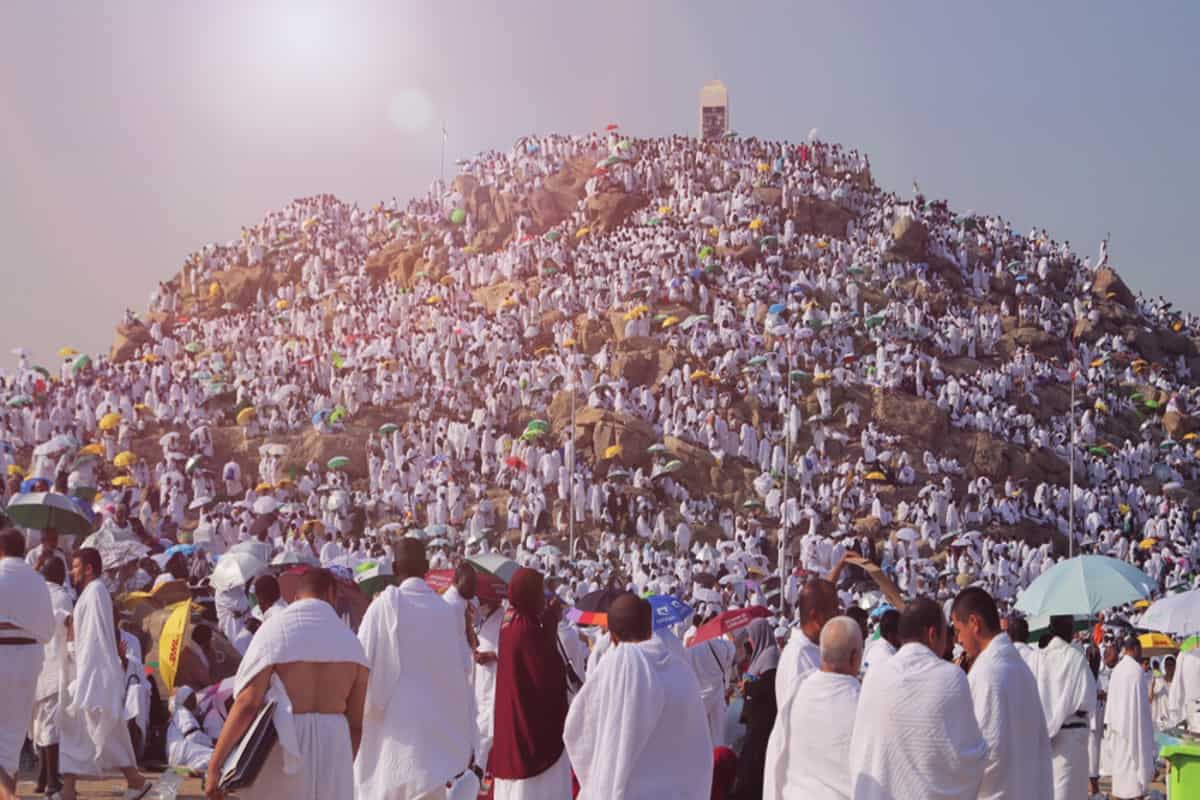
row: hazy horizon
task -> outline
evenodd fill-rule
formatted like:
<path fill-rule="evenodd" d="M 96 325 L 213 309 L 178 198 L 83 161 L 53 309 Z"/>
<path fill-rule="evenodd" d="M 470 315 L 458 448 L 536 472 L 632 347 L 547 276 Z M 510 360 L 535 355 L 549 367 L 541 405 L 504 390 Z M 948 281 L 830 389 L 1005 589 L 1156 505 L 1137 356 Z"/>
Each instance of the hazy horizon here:
<path fill-rule="evenodd" d="M 421 193 L 438 174 L 442 123 L 447 127 L 446 173 L 453 176 L 455 159 L 510 144 L 525 132 L 586 132 L 616 121 L 633 137 L 695 132 L 697 94 L 702 83 L 719 77 L 729 89 L 733 127 L 744 135 L 799 141 L 815 126 L 823 138 L 868 152 L 878 184 L 908 196 L 914 175 L 930 198 L 947 198 L 955 209 L 1001 214 L 1022 230 L 1038 226 L 1092 258 L 1106 231 L 1112 234 L 1111 260 L 1134 291 L 1167 296 L 1184 309 L 1200 312 L 1200 276 L 1186 236 L 1200 162 L 1191 152 L 1200 117 L 1194 98 L 1200 55 L 1190 40 L 1200 21 L 1200 5 L 1164 2 L 1147 9 L 1114 3 L 1017 4 L 999 8 L 873 6 L 864 14 L 842 4 L 769 3 L 749 14 L 713 4 L 611 2 L 603 10 L 525 2 L 440 7 L 414 3 L 84 4 L 10 3 L 0 13 L 0 144 L 0 232 L 6 290 L 0 303 L 0 367 L 13 367 L 9 349 L 23 344 L 48 365 L 61 345 L 106 353 L 124 307 L 143 312 L 155 283 L 175 275 L 186 256 L 208 241 L 225 241 L 295 197 L 328 192 L 362 205 Z"/>

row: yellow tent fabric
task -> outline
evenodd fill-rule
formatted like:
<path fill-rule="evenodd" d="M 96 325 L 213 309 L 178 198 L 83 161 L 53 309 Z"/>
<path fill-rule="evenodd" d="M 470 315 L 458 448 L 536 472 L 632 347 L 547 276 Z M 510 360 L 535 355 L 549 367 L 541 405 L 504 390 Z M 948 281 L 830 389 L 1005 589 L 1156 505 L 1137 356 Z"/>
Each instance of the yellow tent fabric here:
<path fill-rule="evenodd" d="M 190 601 L 183 601 L 170 607 L 171 612 L 163 626 L 159 642 L 159 671 L 167 688 L 172 691 L 183 651 L 186 645 L 186 639 L 190 621 Z"/>

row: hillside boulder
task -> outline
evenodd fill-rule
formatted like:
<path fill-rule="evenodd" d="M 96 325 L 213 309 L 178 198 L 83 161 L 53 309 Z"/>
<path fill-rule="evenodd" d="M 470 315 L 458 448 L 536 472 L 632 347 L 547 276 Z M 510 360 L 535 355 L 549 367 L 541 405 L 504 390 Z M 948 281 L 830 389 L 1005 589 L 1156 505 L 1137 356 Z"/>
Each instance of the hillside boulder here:
<path fill-rule="evenodd" d="M 925 449 L 934 446 L 946 436 L 949 426 L 948 416 L 935 403 L 909 394 L 875 389 L 872 394 L 872 414 L 875 421 L 883 430 L 909 437 Z"/>

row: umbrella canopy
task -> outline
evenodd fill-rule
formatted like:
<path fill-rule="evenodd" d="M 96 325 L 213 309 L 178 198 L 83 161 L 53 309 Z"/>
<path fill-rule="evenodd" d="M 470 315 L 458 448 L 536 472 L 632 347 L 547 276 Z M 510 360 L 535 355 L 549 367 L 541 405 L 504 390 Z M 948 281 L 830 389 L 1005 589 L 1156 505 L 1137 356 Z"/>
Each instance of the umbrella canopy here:
<path fill-rule="evenodd" d="M 169 691 L 174 689 L 180 661 L 188 640 L 188 630 L 190 626 L 191 603 L 189 599 L 171 606 L 159 638 L 158 657 L 159 671 L 163 681 Z"/>
<path fill-rule="evenodd" d="M 648 598 L 652 611 L 653 628 L 657 630 L 665 628 L 690 620 L 694 614 L 694 610 L 684 602 L 673 596 L 667 595 L 653 595 Z"/>
<path fill-rule="evenodd" d="M 116 429 L 120 423 L 122 418 L 121 415 L 115 412 L 110 412 L 101 417 L 97 425 L 101 431 L 108 431 Z"/>
<path fill-rule="evenodd" d="M 254 513 L 262 515 L 270 514 L 278 508 L 279 504 L 275 497 L 267 495 L 256 499 L 252 507 Z"/>
<path fill-rule="evenodd" d="M 1080 614 L 1090 615 L 1143 598 L 1156 589 L 1156 583 L 1142 571 L 1120 560 L 1106 556 L 1084 555 L 1060 562 L 1032 582 L 1019 596 L 1015 608 L 1029 616 Z"/>
<path fill-rule="evenodd" d="M 236 421 L 238 425 L 247 425 L 255 418 L 256 412 L 255 407 L 246 407 L 239 411 L 236 417 Z"/>
<path fill-rule="evenodd" d="M 1200 631 L 1200 590 L 1193 590 L 1167 596 L 1153 603 L 1141 618 L 1138 626 L 1148 630 L 1177 635 L 1187 635 Z"/>
<path fill-rule="evenodd" d="M 519 564 L 512 560 L 498 554 L 489 553 L 469 557 L 465 560 L 476 568 L 497 578 L 506 584 L 511 580 L 512 576 L 519 568 Z"/>
<path fill-rule="evenodd" d="M 698 629 L 689 646 L 693 647 L 747 626 L 755 619 L 768 617 L 771 612 L 764 606 L 751 606 L 746 608 L 730 610 L 719 615 L 703 625 Z"/>
<path fill-rule="evenodd" d="M 343 456 L 335 456 L 327 461 L 327 468 L 331 470 L 340 470 L 344 469 L 350 465 L 350 458 Z"/>
<path fill-rule="evenodd" d="M 38 492 L 14 495 L 5 512 L 14 524 L 20 527 L 41 530 L 54 527 L 61 535 L 87 536 L 92 531 L 92 524 L 74 499 L 62 494 L 50 492 Z"/>
<path fill-rule="evenodd" d="M 1161 633 L 1153 632 L 1139 635 L 1138 640 L 1142 647 L 1142 656 L 1147 657 L 1154 657 L 1178 652 L 1179 646 L 1169 637 Z"/>
<path fill-rule="evenodd" d="M 115 457 L 113 462 L 114 466 L 124 469 L 134 465 L 138 460 L 137 455 L 131 451 L 125 451 L 120 453 Z"/>
<path fill-rule="evenodd" d="M 241 551 L 231 551 L 222 556 L 218 561 L 210 577 L 210 584 L 219 591 L 243 585 L 255 577 L 266 568 L 266 564 L 252 553 Z"/>

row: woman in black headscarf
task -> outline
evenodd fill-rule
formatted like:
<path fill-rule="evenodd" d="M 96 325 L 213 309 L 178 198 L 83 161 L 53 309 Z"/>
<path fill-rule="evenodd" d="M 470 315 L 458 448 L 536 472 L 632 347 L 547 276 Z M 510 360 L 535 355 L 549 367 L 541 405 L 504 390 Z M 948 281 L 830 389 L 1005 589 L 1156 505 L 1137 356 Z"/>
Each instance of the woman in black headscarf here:
<path fill-rule="evenodd" d="M 776 671 L 780 655 L 770 624 L 764 619 L 754 619 L 748 629 L 748 641 L 752 648 L 751 660 L 742 687 L 744 702 L 742 717 L 746 725 L 746 733 L 741 754 L 738 760 L 738 773 L 734 796 L 735 800 L 761 800 L 767 746 L 777 713 L 775 694 Z"/>

